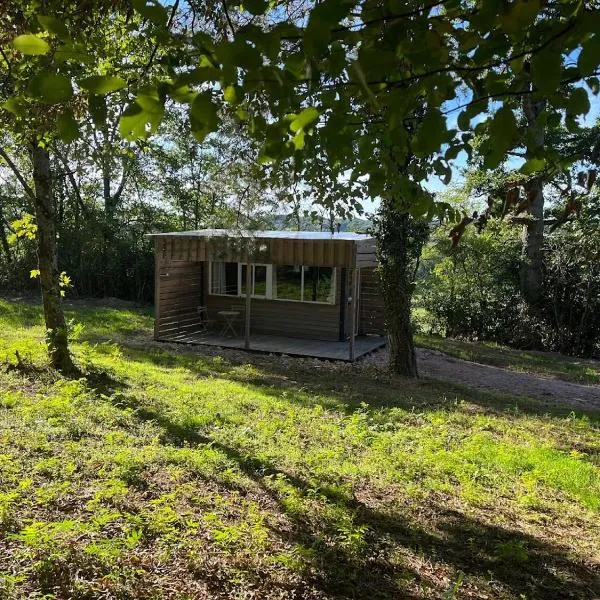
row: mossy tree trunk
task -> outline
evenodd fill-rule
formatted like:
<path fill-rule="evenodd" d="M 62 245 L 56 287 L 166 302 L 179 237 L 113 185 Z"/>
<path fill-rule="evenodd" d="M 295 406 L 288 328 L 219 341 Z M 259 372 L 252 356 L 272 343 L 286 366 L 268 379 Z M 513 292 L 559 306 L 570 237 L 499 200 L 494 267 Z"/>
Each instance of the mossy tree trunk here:
<path fill-rule="evenodd" d="M 525 191 L 530 201 L 528 209 L 530 220 L 523 226 L 522 239 L 522 262 L 520 270 L 520 286 L 523 296 L 531 306 L 537 306 L 542 302 L 544 295 L 544 274 L 543 255 L 544 233 L 544 200 L 543 179 L 540 175 L 530 179 L 525 186 Z M 546 104 L 544 100 L 533 100 L 529 94 L 524 98 L 523 107 L 528 129 L 527 144 L 527 158 L 536 158 L 544 152 L 545 136 L 544 126 L 539 123 L 538 118 L 545 108 Z"/>
<path fill-rule="evenodd" d="M 389 366 L 391 371 L 397 374 L 410 377 L 418 377 L 418 373 L 411 321 L 411 305 L 414 288 L 414 280 L 422 248 L 427 238 L 428 225 L 412 218 L 408 213 L 400 211 L 393 199 L 383 199 L 375 224 L 375 231 L 377 240 L 378 268 L 380 287 L 384 303 L 389 352 Z"/>
<path fill-rule="evenodd" d="M 34 199 L 37 227 L 36 237 L 39 275 L 40 279 L 45 322 L 47 335 L 47 345 L 51 365 L 56 369 L 67 374 L 74 373 L 76 369 L 72 361 L 68 346 L 68 333 L 62 303 L 59 273 L 57 259 L 56 228 L 55 208 L 52 193 L 52 186 L 49 151 L 39 146 L 36 139 L 32 145 L 31 153 L 33 169 Z"/>

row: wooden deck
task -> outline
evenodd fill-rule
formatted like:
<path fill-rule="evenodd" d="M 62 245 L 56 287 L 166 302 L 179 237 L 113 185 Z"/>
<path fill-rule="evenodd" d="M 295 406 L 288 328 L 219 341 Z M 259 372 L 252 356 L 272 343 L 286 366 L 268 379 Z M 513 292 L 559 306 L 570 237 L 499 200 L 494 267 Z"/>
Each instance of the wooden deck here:
<path fill-rule="evenodd" d="M 310 357 L 333 360 L 349 361 L 349 342 L 325 341 L 268 335 L 254 334 L 251 336 L 250 351 L 304 357 Z M 244 349 L 244 339 L 240 337 L 227 337 L 210 333 L 182 333 L 167 337 L 161 337 L 160 341 L 200 345 L 217 346 L 227 348 Z M 355 341 L 355 360 L 360 358 L 386 345 L 386 337 L 370 335 L 357 337 Z"/>

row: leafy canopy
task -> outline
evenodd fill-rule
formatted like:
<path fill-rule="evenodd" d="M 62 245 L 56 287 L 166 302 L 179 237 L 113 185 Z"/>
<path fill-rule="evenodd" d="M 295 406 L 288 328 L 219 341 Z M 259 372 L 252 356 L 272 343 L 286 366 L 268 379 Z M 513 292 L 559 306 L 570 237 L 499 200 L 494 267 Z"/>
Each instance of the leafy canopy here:
<path fill-rule="evenodd" d="M 8 98 L 4 108 L 12 112 L 21 95 L 51 105 L 63 105 L 81 96 L 92 113 L 98 97 L 126 88 L 131 102 L 120 118 L 120 135 L 129 140 L 144 139 L 156 132 L 166 112 L 176 104 L 187 107 L 191 129 L 198 141 L 219 129 L 223 110 L 233 114 L 262 145 L 262 162 L 286 162 L 300 171 L 305 160 L 321 156 L 335 172 L 356 181 L 364 177 L 370 195 L 391 197 L 414 214 L 445 213 L 450 207 L 424 193 L 420 183 L 434 174 L 450 182 L 452 161 L 462 152 L 471 153 L 473 134 L 487 134 L 489 145 L 482 147 L 487 168 L 498 166 L 510 150 L 528 143 L 518 123 L 522 97 L 545 98 L 544 120 L 548 123 L 564 123 L 571 131 L 578 127 L 577 118 L 591 108 L 583 83 L 598 93 L 600 11 L 593 0 L 515 0 L 508 2 L 474 2 L 470 0 L 445 0 L 426 4 L 412 0 L 324 0 L 318 3 L 295 0 L 196 2 L 166 6 L 155 1 L 134 0 L 132 4 L 140 24 L 130 36 L 144 36 L 156 45 L 150 61 L 160 62 L 161 70 L 148 77 L 148 64 L 131 64 L 121 73 L 89 73 L 85 59 L 86 33 L 54 15 L 41 15 L 11 42 L 11 60 L 26 62 L 26 85 Z M 60 135 L 68 141 L 77 130 L 68 115 L 60 120 Z M 556 158 L 549 150 L 526 166 L 532 172 Z M 112 11 L 126 11 L 124 4 L 114 3 Z"/>

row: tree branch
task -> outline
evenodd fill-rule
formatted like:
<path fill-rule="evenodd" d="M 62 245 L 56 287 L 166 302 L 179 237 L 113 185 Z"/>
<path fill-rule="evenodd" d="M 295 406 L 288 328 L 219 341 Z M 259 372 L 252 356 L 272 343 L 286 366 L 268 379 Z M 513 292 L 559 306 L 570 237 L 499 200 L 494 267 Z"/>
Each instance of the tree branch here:
<path fill-rule="evenodd" d="M 233 36 L 235 37 L 235 29 L 232 22 L 228 9 L 227 2 L 227 0 L 222 0 L 222 4 L 225 16 L 230 29 Z"/>
<path fill-rule="evenodd" d="M 89 216 L 81 195 L 79 186 L 74 176 L 73 172 L 69 166 L 66 158 L 59 150 L 55 148 L 55 152 L 65 167 L 67 176 L 76 196 L 76 199 L 82 210 L 83 214 L 87 217 Z"/>
<path fill-rule="evenodd" d="M 0 157 L 2 157 L 17 179 L 29 197 L 34 201 L 36 200 L 36 195 L 34 191 L 28 184 L 16 165 L 9 156 L 4 149 L 5 148 L 0 147 Z"/>

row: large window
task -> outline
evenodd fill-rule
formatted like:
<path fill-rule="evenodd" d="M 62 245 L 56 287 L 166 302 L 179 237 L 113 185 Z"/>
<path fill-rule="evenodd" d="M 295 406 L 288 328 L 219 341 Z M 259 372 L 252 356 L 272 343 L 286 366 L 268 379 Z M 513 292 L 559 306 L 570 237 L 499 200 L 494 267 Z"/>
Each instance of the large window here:
<path fill-rule="evenodd" d="M 306 302 L 326 303 L 335 304 L 335 270 L 331 267 L 319 267 L 296 265 L 265 265 L 257 264 L 251 266 L 251 296 L 259 298 Z M 210 294 L 216 295 L 246 296 L 246 264 L 236 263 L 212 262 L 210 269 Z"/>
<path fill-rule="evenodd" d="M 275 297 L 279 299 L 302 301 L 302 266 L 277 265 L 274 270 L 275 282 L 274 289 L 276 293 Z"/>
<path fill-rule="evenodd" d="M 315 302 L 334 303 L 334 291 L 333 268 L 329 267 L 321 267 L 315 266 L 309 267 L 305 266 L 303 269 L 304 280 L 303 287 L 303 301 L 308 302 Z"/>
<path fill-rule="evenodd" d="M 238 296 L 238 263 L 224 262 L 212 262 L 210 270 L 210 293 L 214 295 L 229 295 Z"/>
<path fill-rule="evenodd" d="M 275 281 L 273 287 L 276 292 L 276 299 L 294 300 L 306 302 L 335 303 L 335 286 L 334 269 L 330 267 L 318 267 L 300 266 L 278 265 L 274 270 Z"/>
<path fill-rule="evenodd" d="M 272 296 L 271 290 L 272 274 L 272 265 L 252 265 L 251 281 L 252 289 L 251 295 L 255 297 L 268 298 Z M 239 264 L 239 285 L 240 295 L 245 296 L 246 292 L 246 274 L 247 264 Z"/>

